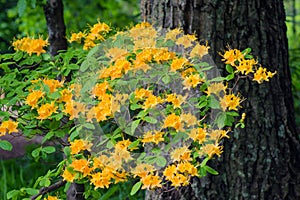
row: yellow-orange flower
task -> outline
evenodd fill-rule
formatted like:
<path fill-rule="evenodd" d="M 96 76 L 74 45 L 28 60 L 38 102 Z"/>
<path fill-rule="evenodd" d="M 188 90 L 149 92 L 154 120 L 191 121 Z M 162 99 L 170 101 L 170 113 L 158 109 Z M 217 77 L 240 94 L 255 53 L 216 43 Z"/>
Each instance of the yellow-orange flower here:
<path fill-rule="evenodd" d="M 203 128 L 197 128 L 193 129 L 190 131 L 189 138 L 191 138 L 193 141 L 198 142 L 201 144 L 205 142 L 206 140 L 207 130 Z"/>
<path fill-rule="evenodd" d="M 102 82 L 104 83 L 97 83 L 92 90 L 92 93 L 93 97 L 98 97 L 100 100 L 104 94 L 105 94 L 107 90 L 111 90 L 111 88 L 108 82 L 106 81 Z"/>
<path fill-rule="evenodd" d="M 29 94 L 26 99 L 26 104 L 30 106 L 31 106 L 32 109 L 38 106 L 37 105 L 37 104 L 40 98 L 42 98 L 44 96 L 44 92 L 43 92 L 39 90 L 35 90 L 37 91 L 33 91 L 30 93 Z"/>
<path fill-rule="evenodd" d="M 148 96 L 152 95 L 152 91 L 142 88 L 138 89 L 136 89 L 134 93 L 135 95 L 135 99 L 140 100 L 144 99 L 146 97 L 150 97 Z"/>
<path fill-rule="evenodd" d="M 175 29 L 170 30 L 166 33 L 165 37 L 165 40 L 169 40 L 176 41 L 176 37 L 183 32 L 181 29 L 177 28 Z"/>
<path fill-rule="evenodd" d="M 228 138 L 230 137 L 227 135 L 228 131 L 222 130 L 212 130 L 209 135 L 210 140 L 217 141 L 218 141 L 223 138 L 225 137 Z"/>
<path fill-rule="evenodd" d="M 142 189 L 153 189 L 158 187 L 162 187 L 161 182 L 162 181 L 159 176 L 155 175 L 147 175 L 141 179 L 141 181 L 143 184 Z"/>
<path fill-rule="evenodd" d="M 171 113 L 173 114 L 168 115 L 165 120 L 164 122 L 164 126 L 162 127 L 166 128 L 168 127 L 175 128 L 177 132 L 178 131 L 181 130 L 182 126 L 181 124 L 181 120 L 179 116 L 178 117 L 175 113 Z"/>
<path fill-rule="evenodd" d="M 111 181 L 112 177 L 108 174 L 104 172 L 98 172 L 94 174 L 92 174 L 90 179 L 91 183 L 95 186 L 95 189 L 100 188 L 109 188 L 109 186 L 111 183 Z"/>
<path fill-rule="evenodd" d="M 257 81 L 260 85 L 263 81 L 269 81 L 269 78 L 271 78 L 277 73 L 276 71 L 273 73 L 269 71 L 268 72 L 266 68 L 259 67 L 259 68 L 254 74 L 254 76 L 253 81 Z"/>
<path fill-rule="evenodd" d="M 72 33 L 71 38 L 69 40 L 70 43 L 75 42 L 73 41 L 77 42 L 81 42 L 82 39 L 86 37 L 86 34 L 81 32 L 81 31 L 78 33 Z"/>
<path fill-rule="evenodd" d="M 146 143 L 153 143 L 157 144 L 162 141 L 164 141 L 164 132 L 156 131 L 155 130 L 153 135 L 152 131 L 149 131 L 147 132 L 143 135 L 143 140 L 142 138 L 141 142 Z"/>
<path fill-rule="evenodd" d="M 177 45 L 183 45 L 185 49 L 186 48 L 190 47 L 194 44 L 191 43 L 197 39 L 195 35 L 190 35 L 186 34 L 188 35 L 184 35 L 178 38 L 176 42 Z"/>
<path fill-rule="evenodd" d="M 59 100 L 59 101 L 64 102 L 68 102 L 72 100 L 72 95 L 73 97 L 72 92 L 72 91 L 68 89 L 62 89 L 64 90 L 60 91 L 61 96 Z"/>
<path fill-rule="evenodd" d="M 208 155 L 210 158 L 214 155 L 216 154 L 216 155 L 220 156 L 223 151 L 222 152 L 223 146 L 219 146 L 218 144 L 207 144 L 203 146 L 201 150 L 204 155 Z"/>
<path fill-rule="evenodd" d="M 180 69 L 184 69 L 184 67 L 188 64 L 189 64 L 188 60 L 187 59 L 183 57 L 184 58 L 176 58 L 172 60 L 172 63 L 170 67 L 170 71 L 175 72 L 175 71 Z"/>
<path fill-rule="evenodd" d="M 70 166 L 73 167 L 74 170 L 82 173 L 84 175 L 82 176 L 86 176 L 89 175 L 92 170 L 93 169 L 89 167 L 89 161 L 88 161 L 84 159 L 81 159 L 77 160 L 73 160 Z"/>
<path fill-rule="evenodd" d="M 227 94 L 229 95 L 224 95 L 220 100 L 220 104 L 221 108 L 225 111 L 226 109 L 231 110 L 235 110 L 237 111 L 240 106 L 240 104 L 242 100 L 240 97 L 233 94 Z"/>
<path fill-rule="evenodd" d="M 198 124 L 198 121 L 196 116 L 191 114 L 191 113 L 184 114 L 183 112 L 180 117 L 182 122 L 186 123 L 186 124 L 188 127 L 193 126 Z"/>
<path fill-rule="evenodd" d="M 73 173 L 72 173 L 66 168 L 63 173 L 62 176 L 64 181 L 65 180 L 69 182 L 73 182 L 75 178 L 75 175 L 77 174 Z"/>
<path fill-rule="evenodd" d="M 0 136 L 5 135 L 6 132 L 10 133 L 17 132 L 18 132 L 17 128 L 18 126 L 18 122 L 14 122 L 10 120 L 6 121 L 3 121 L 0 127 Z"/>
<path fill-rule="evenodd" d="M 225 62 L 225 64 L 229 64 L 233 66 L 236 66 L 236 61 L 239 61 L 244 58 L 244 56 L 242 52 L 239 51 L 241 50 L 233 49 L 229 49 L 228 51 L 224 51 L 226 52 L 222 55 L 220 55 L 224 58 L 221 60 Z"/>
<path fill-rule="evenodd" d="M 195 87 L 199 84 L 204 82 L 206 81 L 202 78 L 201 78 L 199 74 L 192 74 L 189 76 L 184 78 L 183 85 L 186 87 L 184 88 L 190 89 L 192 87 L 194 88 Z"/>
<path fill-rule="evenodd" d="M 95 34 L 106 33 L 108 32 L 112 29 L 105 23 L 98 22 L 98 23 L 93 25 L 90 30 L 91 33 L 97 35 Z"/>
<path fill-rule="evenodd" d="M 55 111 L 56 113 L 57 108 L 58 107 L 54 105 L 54 102 L 50 102 L 52 103 L 48 103 L 41 106 L 37 111 L 39 115 L 37 118 L 38 119 L 42 119 L 40 120 L 46 119 L 51 116 Z"/>
<path fill-rule="evenodd" d="M 147 175 L 147 174 L 151 173 L 155 171 L 155 167 L 153 165 L 142 163 L 143 164 L 138 164 L 135 168 L 131 170 L 131 173 L 134 174 L 134 177 L 138 176 L 142 178 L 146 177 Z"/>
<path fill-rule="evenodd" d="M 226 86 L 222 83 L 212 83 L 208 86 L 207 91 L 204 92 L 209 96 L 212 94 L 214 94 L 219 95 L 221 91 L 225 92 L 227 88 L 227 86 Z"/>
<path fill-rule="evenodd" d="M 175 149 L 171 154 L 171 158 L 174 162 L 177 161 L 190 161 L 192 160 L 190 156 L 191 150 L 188 149 L 188 147 L 184 146 L 183 147 Z"/>
<path fill-rule="evenodd" d="M 181 75 L 183 79 L 189 76 L 197 71 L 195 68 L 190 67 L 188 68 L 183 71 L 182 71 Z"/>
<path fill-rule="evenodd" d="M 161 97 L 158 97 L 152 94 L 150 94 L 146 99 L 144 103 L 143 108 L 144 109 L 146 110 L 147 109 L 155 107 L 157 104 L 162 103 L 162 101 Z"/>
<path fill-rule="evenodd" d="M 71 155 L 72 154 L 77 154 L 81 151 L 85 150 L 89 150 L 90 152 L 90 148 L 92 145 L 89 141 L 80 139 L 76 139 L 76 140 L 73 141 L 75 142 L 70 142 Z"/>
<path fill-rule="evenodd" d="M 192 50 L 190 54 L 191 57 L 194 57 L 199 56 L 201 59 L 203 56 L 208 54 L 208 50 L 210 47 L 206 45 L 206 46 L 204 45 L 196 44 L 194 48 Z"/>
<path fill-rule="evenodd" d="M 106 56 L 110 58 L 111 62 L 114 62 L 115 60 L 122 59 L 122 60 L 125 59 L 125 58 L 128 53 L 129 52 L 125 49 L 114 47 L 116 48 L 111 48 L 107 51 Z"/>
<path fill-rule="evenodd" d="M 170 185 L 176 187 L 185 186 L 189 184 L 189 180 L 185 175 L 181 174 L 178 174 L 178 173 L 174 175 L 170 180 L 172 184 Z"/>
<path fill-rule="evenodd" d="M 77 102 L 72 100 L 68 102 L 66 102 L 65 106 L 65 110 L 64 108 L 63 112 L 70 115 L 69 119 L 71 120 L 75 118 L 78 118 L 79 117 L 79 113 L 84 113 L 85 111 L 85 105 L 83 103 L 79 102 Z"/>
<path fill-rule="evenodd" d="M 167 102 L 171 102 L 173 104 L 174 108 L 180 108 L 181 104 L 184 103 L 187 97 L 188 96 L 177 95 L 179 94 L 173 93 L 172 94 L 168 94 L 166 100 Z"/>
<path fill-rule="evenodd" d="M 192 176 L 198 176 L 197 168 L 189 162 L 181 162 L 177 165 L 179 166 L 177 167 L 179 172 L 183 173 L 187 173 Z"/>
<path fill-rule="evenodd" d="M 45 200 L 59 200 L 58 197 L 54 196 L 49 196 L 46 198 L 43 199 Z"/>
<path fill-rule="evenodd" d="M 166 167 L 163 173 L 163 174 L 166 178 L 166 180 L 171 180 L 173 176 L 177 173 L 177 167 L 174 165 L 168 165 L 170 166 Z"/>
<path fill-rule="evenodd" d="M 62 87 L 64 82 L 62 80 L 61 82 L 57 80 L 51 79 L 44 79 L 43 82 L 45 84 L 50 88 L 50 92 L 55 92 L 57 88 L 61 88 Z"/>
<path fill-rule="evenodd" d="M 48 45 L 48 41 L 46 40 L 41 39 L 43 38 L 34 39 L 27 37 L 20 39 L 13 42 L 12 44 L 15 50 L 19 51 L 23 51 L 28 53 L 31 56 L 32 53 L 36 53 L 38 56 L 43 53 L 46 53 L 46 51 L 42 48 Z"/>
<path fill-rule="evenodd" d="M 246 74 L 246 75 L 252 72 L 254 72 L 253 70 L 254 64 L 255 66 L 258 62 L 253 59 L 241 59 L 239 62 L 239 63 L 236 67 L 237 70 L 241 72 L 241 74 Z"/>

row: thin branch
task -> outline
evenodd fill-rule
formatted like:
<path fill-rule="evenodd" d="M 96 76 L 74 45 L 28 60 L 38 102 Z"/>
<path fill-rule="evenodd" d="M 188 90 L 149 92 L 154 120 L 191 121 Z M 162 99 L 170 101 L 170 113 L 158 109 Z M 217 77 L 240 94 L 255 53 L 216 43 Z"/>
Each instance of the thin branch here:
<path fill-rule="evenodd" d="M 61 181 L 54 183 L 54 184 L 47 187 L 44 187 L 39 190 L 39 193 L 31 197 L 31 200 L 33 200 L 37 199 L 40 195 L 44 195 L 52 191 L 56 190 L 61 187 L 65 185 L 66 183 L 66 181 L 61 180 Z"/>

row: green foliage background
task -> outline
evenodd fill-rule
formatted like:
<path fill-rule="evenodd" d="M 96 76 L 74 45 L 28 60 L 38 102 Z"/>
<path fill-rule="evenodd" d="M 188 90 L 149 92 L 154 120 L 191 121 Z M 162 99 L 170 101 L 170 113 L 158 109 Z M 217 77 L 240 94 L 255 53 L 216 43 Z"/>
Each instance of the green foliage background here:
<path fill-rule="evenodd" d="M 300 126 L 300 1 L 292 0 L 285 0 L 286 17 L 287 31 L 289 47 L 289 61 L 291 72 L 293 85 L 292 86 L 296 116 L 296 121 L 298 126 Z"/>

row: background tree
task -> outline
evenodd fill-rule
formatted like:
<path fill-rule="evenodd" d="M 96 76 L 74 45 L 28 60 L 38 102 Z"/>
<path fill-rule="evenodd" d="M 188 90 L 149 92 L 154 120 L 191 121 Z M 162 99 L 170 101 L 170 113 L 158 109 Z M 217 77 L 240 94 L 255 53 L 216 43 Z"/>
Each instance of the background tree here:
<path fill-rule="evenodd" d="M 216 62 L 217 66 L 221 66 L 219 52 L 226 49 L 228 44 L 232 48 L 244 49 L 250 46 L 253 50 L 253 55 L 257 55 L 260 63 L 272 71 L 276 70 L 278 75 L 267 84 L 259 85 L 248 80 L 242 80 L 237 87 L 248 101 L 243 107 L 247 115 L 245 130 L 237 129 L 231 135 L 231 139 L 225 144 L 224 153 L 217 162 L 211 161 L 213 165 L 221 175 L 194 180 L 190 187 L 168 192 L 164 191 L 158 191 L 147 194 L 148 199 L 282 199 L 296 199 L 300 198 L 299 185 L 299 170 L 300 153 L 299 138 L 296 131 L 291 84 L 291 77 L 288 62 L 288 46 L 286 33 L 285 16 L 283 2 L 278 0 L 265 0 L 257 1 L 251 0 L 241 1 L 233 0 L 229 1 L 207 0 L 183 0 L 177 1 L 141 0 L 142 18 L 158 26 L 169 28 L 182 27 L 186 33 L 196 33 L 200 40 L 209 40 L 211 48 L 211 56 Z"/>

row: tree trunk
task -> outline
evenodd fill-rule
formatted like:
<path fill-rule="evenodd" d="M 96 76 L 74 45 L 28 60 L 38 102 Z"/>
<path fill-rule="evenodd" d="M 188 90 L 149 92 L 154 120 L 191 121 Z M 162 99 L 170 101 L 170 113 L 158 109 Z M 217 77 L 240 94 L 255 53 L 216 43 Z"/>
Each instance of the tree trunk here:
<path fill-rule="evenodd" d="M 50 43 L 50 54 L 53 56 L 57 55 L 59 50 L 67 50 L 68 46 L 67 47 L 66 33 L 66 29 L 64 21 L 63 10 L 63 4 L 62 0 L 48 0 L 45 6 L 44 7 L 44 12 L 46 19 L 48 30 L 48 40 Z M 84 190 L 84 185 L 82 184 L 72 183 L 67 192 L 67 200 L 84 200 L 83 194 Z M 59 80 L 62 77 L 58 77 Z M 69 80 L 69 78 L 66 79 Z"/>
<path fill-rule="evenodd" d="M 211 50 L 210 54 L 218 66 L 222 66 L 220 57 L 218 53 L 225 49 L 227 45 L 243 50 L 248 47 L 252 48 L 253 54 L 258 57 L 260 63 L 271 71 L 277 71 L 277 75 L 273 77 L 270 81 L 260 85 L 252 81 L 243 79 L 238 86 L 240 93 L 247 99 L 243 106 L 243 111 L 247 113 L 246 129 L 236 129 L 229 140 L 225 142 L 224 152 L 221 158 L 210 161 L 211 165 L 221 174 L 217 176 L 210 176 L 200 179 L 193 179 L 191 186 L 170 192 L 156 191 L 147 193 L 147 199 L 202 199 L 248 199 L 300 199 L 300 151 L 299 138 L 296 132 L 292 93 L 291 92 L 291 78 L 288 63 L 288 49 L 283 1 L 277 0 L 177 0 L 141 0 L 141 7 L 143 19 L 157 26 L 168 28 L 182 27 L 186 33 L 196 33 L 199 39 L 210 41 Z"/>
<path fill-rule="evenodd" d="M 59 50 L 65 50 L 67 49 L 66 30 L 63 14 L 63 4 L 62 0 L 48 0 L 45 6 L 44 7 L 44 12 L 46 19 L 48 30 L 48 40 L 50 43 L 50 53 L 51 55 L 55 55 L 57 54 Z"/>

